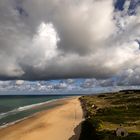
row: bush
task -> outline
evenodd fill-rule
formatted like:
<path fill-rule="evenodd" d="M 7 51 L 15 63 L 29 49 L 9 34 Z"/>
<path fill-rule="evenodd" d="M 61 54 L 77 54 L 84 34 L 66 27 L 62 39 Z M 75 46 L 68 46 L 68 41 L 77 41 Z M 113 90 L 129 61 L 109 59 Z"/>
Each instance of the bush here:
<path fill-rule="evenodd" d="M 97 119 L 96 119 L 93 117 L 94 118 L 90 118 L 89 121 L 91 123 L 94 130 L 97 131 L 102 128 L 103 124 L 103 122 L 101 120 Z"/>
<path fill-rule="evenodd" d="M 99 136 L 97 134 L 98 130 L 102 128 L 102 121 L 97 119 L 91 118 L 87 119 L 82 123 L 82 129 L 81 133 L 80 138 L 79 140 L 93 140 L 94 137 L 94 140 L 99 140 Z"/>

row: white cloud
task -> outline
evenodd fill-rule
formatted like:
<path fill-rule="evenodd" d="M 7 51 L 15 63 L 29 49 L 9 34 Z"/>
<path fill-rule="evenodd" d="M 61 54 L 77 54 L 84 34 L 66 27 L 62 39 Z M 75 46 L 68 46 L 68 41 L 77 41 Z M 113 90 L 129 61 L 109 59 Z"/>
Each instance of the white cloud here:
<path fill-rule="evenodd" d="M 114 11 L 114 4 L 112 0 L 86 0 L 77 1 L 73 0 L 69 1 L 65 0 L 39 0 L 41 1 L 34 0 L 18 2 L 13 0 L 1 0 L 0 3 L 0 75 L 1 79 L 13 78 L 33 80 L 38 79 L 69 78 L 86 77 L 105 78 L 116 77 L 121 75 L 130 69 L 139 77 L 139 73 L 136 69 L 140 69 L 139 59 L 140 61 L 139 46 L 136 40 L 140 40 L 140 16 L 139 8 L 136 9 L 136 15 L 129 15 L 128 12 L 129 2 L 127 1 L 124 6 L 124 11 Z M 128 83 L 132 84 L 134 80 L 130 80 L 129 77 Z M 60 86 L 65 87 L 65 84 L 60 84 Z M 91 84 L 88 81 L 86 85 Z"/>
<path fill-rule="evenodd" d="M 16 80 L 15 84 L 16 82 L 16 85 L 21 85 L 25 82 L 22 80 Z"/>

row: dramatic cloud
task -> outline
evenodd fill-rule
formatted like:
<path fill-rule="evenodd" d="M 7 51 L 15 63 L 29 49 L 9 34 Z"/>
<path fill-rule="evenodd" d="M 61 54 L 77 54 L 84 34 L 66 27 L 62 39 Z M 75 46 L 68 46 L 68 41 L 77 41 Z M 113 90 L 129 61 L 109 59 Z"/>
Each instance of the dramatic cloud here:
<path fill-rule="evenodd" d="M 100 85 L 114 85 L 114 78 L 116 83 L 125 85 L 134 84 L 140 84 L 138 78 L 140 75 L 139 71 L 140 67 L 140 53 L 139 49 L 140 35 L 140 10 L 138 1 L 130 0 L 123 1 L 115 0 L 47 0 L 1 0 L 0 3 L 0 79 L 9 79 L 44 80 L 62 78 L 93 78 L 99 79 Z M 87 80 L 83 86 L 94 87 L 94 83 L 98 84 L 94 80 L 90 81 Z M 58 86 L 65 88 L 68 83 L 62 83 Z M 104 81 L 100 82 L 100 79 L 104 79 Z M 132 74 L 128 72 L 132 70 Z"/>

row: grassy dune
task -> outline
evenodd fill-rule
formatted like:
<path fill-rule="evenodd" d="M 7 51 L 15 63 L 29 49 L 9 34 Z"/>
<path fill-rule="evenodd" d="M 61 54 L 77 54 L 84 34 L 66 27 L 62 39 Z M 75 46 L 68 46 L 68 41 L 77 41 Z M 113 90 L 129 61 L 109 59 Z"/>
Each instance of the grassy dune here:
<path fill-rule="evenodd" d="M 82 125 L 82 130 L 80 140 L 131 140 L 140 140 L 140 91 L 120 91 L 122 92 L 114 93 L 109 93 L 93 96 L 84 96 L 80 98 L 81 103 L 85 114 L 85 118 L 86 118 Z M 126 129 L 128 133 L 128 137 L 117 137 L 115 134 L 115 130 L 120 127 L 120 125 L 125 129 Z"/>

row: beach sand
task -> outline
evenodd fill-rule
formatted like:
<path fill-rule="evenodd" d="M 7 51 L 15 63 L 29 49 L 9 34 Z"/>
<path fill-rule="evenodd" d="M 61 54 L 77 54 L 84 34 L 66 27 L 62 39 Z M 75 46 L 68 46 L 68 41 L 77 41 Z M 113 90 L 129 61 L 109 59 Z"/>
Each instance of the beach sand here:
<path fill-rule="evenodd" d="M 74 97 L 74 98 L 62 100 L 58 102 L 61 102 L 61 105 L 58 106 L 46 111 L 41 112 L 37 114 L 32 117 L 20 122 L 10 126 L 9 127 L 0 129 L 0 140 L 78 140 L 80 134 L 81 128 L 80 122 L 81 123 L 83 119 L 83 114 L 79 99 L 77 98 L 79 97 Z"/>

